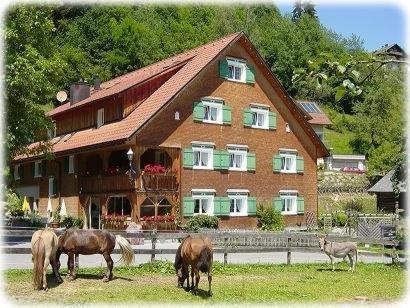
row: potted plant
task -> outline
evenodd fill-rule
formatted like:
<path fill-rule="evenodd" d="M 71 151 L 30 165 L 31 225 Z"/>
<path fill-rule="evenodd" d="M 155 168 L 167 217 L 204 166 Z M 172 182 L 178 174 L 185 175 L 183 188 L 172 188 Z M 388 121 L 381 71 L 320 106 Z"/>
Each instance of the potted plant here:
<path fill-rule="evenodd" d="M 54 211 L 56 212 L 53 212 L 50 222 L 52 228 L 58 228 L 60 227 L 60 223 L 61 217 L 59 213 L 59 211 Z"/>

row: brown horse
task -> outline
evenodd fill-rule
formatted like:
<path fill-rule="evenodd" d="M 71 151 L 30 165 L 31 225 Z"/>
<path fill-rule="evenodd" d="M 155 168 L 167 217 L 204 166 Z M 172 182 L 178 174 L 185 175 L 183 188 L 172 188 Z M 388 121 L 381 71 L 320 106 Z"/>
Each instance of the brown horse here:
<path fill-rule="evenodd" d="M 66 253 L 68 256 L 68 261 L 67 265 L 68 269 L 68 279 L 72 280 L 76 278 L 76 275 L 74 263 L 74 258 L 76 254 L 90 255 L 93 254 L 102 254 L 107 263 L 107 272 L 103 279 L 104 283 L 112 279 L 113 259 L 112 261 L 111 254 L 117 242 L 121 250 L 122 257 L 121 260 L 127 265 L 131 264 L 134 258 L 134 252 L 129 242 L 123 237 L 119 235 L 114 235 L 104 230 L 83 230 L 75 228 L 69 228 L 58 238 L 58 247 L 56 255 L 58 270 L 60 266 L 59 258 L 62 253 Z"/>
<path fill-rule="evenodd" d="M 182 242 L 179 247 L 176 254 L 174 266 L 178 277 L 178 287 L 182 287 L 186 279 L 187 281 L 187 288 L 190 289 L 188 267 L 191 266 L 192 289 L 195 295 L 197 292 L 200 278 L 199 271 L 207 273 L 208 277 L 209 288 L 208 293 L 210 297 L 212 294 L 211 290 L 212 274 L 213 250 L 211 242 L 207 237 L 201 236 L 197 238 L 195 237 L 187 236 Z M 194 282 L 194 275 L 195 277 L 195 285 Z"/>
<path fill-rule="evenodd" d="M 56 260 L 56 255 L 58 238 L 52 229 L 39 230 L 34 233 L 32 237 L 31 242 L 32 260 L 34 265 L 33 272 L 33 284 L 35 289 L 39 290 L 42 288 L 47 291 L 47 285 L 46 274 L 48 265 L 51 264 L 52 266 L 53 272 L 58 282 L 63 282 L 58 272 Z"/>

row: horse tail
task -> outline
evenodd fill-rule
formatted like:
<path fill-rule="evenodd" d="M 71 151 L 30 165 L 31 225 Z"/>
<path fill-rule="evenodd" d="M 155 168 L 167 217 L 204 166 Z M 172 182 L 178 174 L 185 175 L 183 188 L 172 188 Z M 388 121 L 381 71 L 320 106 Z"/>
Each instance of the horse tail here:
<path fill-rule="evenodd" d="M 205 247 L 201 250 L 198 261 L 197 266 L 200 271 L 204 273 L 207 272 L 209 272 L 211 264 L 210 264 L 212 256 L 212 253 L 210 248 L 209 247 Z"/>
<path fill-rule="evenodd" d="M 181 243 L 178 248 L 175 256 L 174 266 L 175 270 L 180 270 L 178 269 L 182 266 L 183 260 L 181 254 L 182 247 L 182 243 Z"/>
<path fill-rule="evenodd" d="M 33 254 L 33 261 L 34 265 L 33 272 L 33 284 L 35 289 L 40 290 L 42 287 L 43 281 L 43 273 L 45 257 L 45 245 L 43 240 L 41 237 L 34 243 L 32 252 Z"/>
<path fill-rule="evenodd" d="M 134 258 L 134 252 L 128 240 L 123 237 L 119 235 L 116 235 L 116 241 L 120 247 L 121 252 L 122 256 L 120 260 L 121 261 L 122 261 L 127 265 L 131 264 L 133 262 Z"/>

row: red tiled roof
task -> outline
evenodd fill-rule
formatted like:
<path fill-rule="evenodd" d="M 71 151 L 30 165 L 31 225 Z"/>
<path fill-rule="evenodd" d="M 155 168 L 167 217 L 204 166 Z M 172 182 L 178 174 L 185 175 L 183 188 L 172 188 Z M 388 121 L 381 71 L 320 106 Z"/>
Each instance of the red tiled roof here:
<path fill-rule="evenodd" d="M 91 147 L 94 145 L 124 141 L 128 138 L 159 110 L 209 63 L 214 58 L 231 43 L 240 37 L 243 33 L 235 33 L 223 38 L 154 64 L 149 66 L 116 78 L 101 84 L 102 90 L 94 91 L 90 97 L 71 106 L 67 103 L 52 110 L 47 115 L 52 116 L 57 114 L 114 94 L 118 93 L 151 77 L 162 72 L 172 66 L 186 62 L 181 69 L 177 72 L 132 112 L 125 118 L 120 121 L 106 124 L 98 128 L 91 128 L 59 136 L 51 140 L 52 145 L 52 151 L 56 154 L 75 149 L 86 147 Z M 21 155 L 14 158 L 17 160 L 22 160 L 31 156 Z M 29 145 L 29 149 L 35 147 L 37 143 Z"/>

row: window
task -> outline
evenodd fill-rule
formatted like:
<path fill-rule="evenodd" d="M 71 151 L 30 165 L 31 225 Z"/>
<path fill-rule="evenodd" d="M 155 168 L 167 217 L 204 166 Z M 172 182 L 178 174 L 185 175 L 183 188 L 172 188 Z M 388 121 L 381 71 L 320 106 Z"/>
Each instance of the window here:
<path fill-rule="evenodd" d="M 49 197 L 52 196 L 54 196 L 56 194 L 55 189 L 55 178 L 53 177 L 49 177 Z"/>
<path fill-rule="evenodd" d="M 252 114 L 252 127 L 254 128 L 258 128 L 269 129 L 269 110 L 267 109 L 263 109 L 251 108 Z"/>
<path fill-rule="evenodd" d="M 246 171 L 247 169 L 247 151 L 244 149 L 228 149 L 229 155 L 230 155 L 229 166 L 229 170 L 238 171 Z"/>
<path fill-rule="evenodd" d="M 247 202 L 248 196 L 243 194 L 242 195 L 238 194 L 230 194 L 228 196 L 230 200 L 230 216 L 247 216 Z"/>
<path fill-rule="evenodd" d="M 102 108 L 103 109 L 98 109 L 97 114 L 97 128 L 101 127 L 104 123 L 104 109 Z"/>
<path fill-rule="evenodd" d="M 218 103 L 206 101 L 203 101 L 204 111 L 204 117 L 203 122 L 211 123 L 222 124 L 222 103 Z"/>
<path fill-rule="evenodd" d="M 34 166 L 34 177 L 41 177 L 42 175 L 42 161 L 35 161 Z"/>
<path fill-rule="evenodd" d="M 110 198 L 108 206 L 107 213 L 108 215 L 125 216 L 131 216 L 131 206 L 129 201 L 127 197 L 125 196 L 114 196 Z"/>
<path fill-rule="evenodd" d="M 213 215 L 213 211 L 214 195 L 212 194 L 199 194 L 193 193 L 192 197 L 194 201 L 194 215 L 200 215 L 198 214 L 207 215 Z"/>
<path fill-rule="evenodd" d="M 194 147 L 192 148 L 193 152 L 193 169 L 213 169 L 213 148 L 205 147 Z"/>
<path fill-rule="evenodd" d="M 175 120 L 179 121 L 180 119 L 180 112 L 179 111 L 175 111 L 174 118 Z"/>
<path fill-rule="evenodd" d="M 246 82 L 246 64 L 243 60 L 229 58 L 228 60 L 227 58 L 228 66 L 228 80 L 244 82 Z"/>
<path fill-rule="evenodd" d="M 297 192 L 284 192 L 279 194 L 282 202 L 282 214 L 297 214 Z"/>
<path fill-rule="evenodd" d="M 20 166 L 22 165 L 18 164 L 14 166 L 14 179 L 16 180 L 20 179 L 20 170 L 18 170 L 22 167 Z"/>
<path fill-rule="evenodd" d="M 286 123 L 285 130 L 288 134 L 289 132 L 290 134 L 291 130 L 289 123 Z"/>
<path fill-rule="evenodd" d="M 68 172 L 70 174 L 74 173 L 74 155 L 70 155 L 69 157 L 69 161 Z"/>
<path fill-rule="evenodd" d="M 281 158 L 281 172 L 286 173 L 295 173 L 296 171 L 296 153 L 290 153 L 282 152 L 279 154 Z"/>

